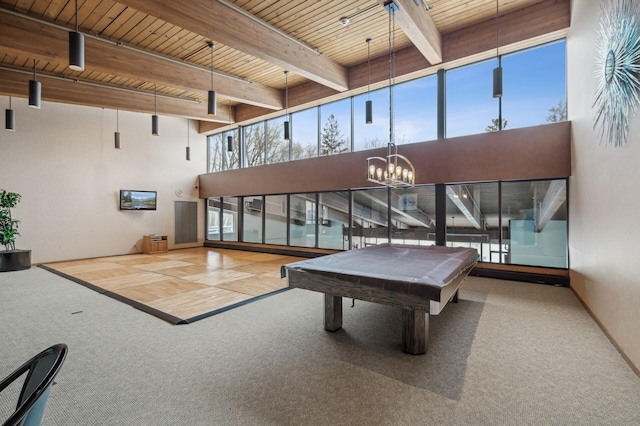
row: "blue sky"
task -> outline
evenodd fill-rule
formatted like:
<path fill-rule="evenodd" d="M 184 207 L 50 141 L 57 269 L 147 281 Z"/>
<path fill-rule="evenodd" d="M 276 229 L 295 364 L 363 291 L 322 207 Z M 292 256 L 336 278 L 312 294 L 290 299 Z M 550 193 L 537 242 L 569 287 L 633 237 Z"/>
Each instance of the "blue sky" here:
<path fill-rule="evenodd" d="M 561 41 L 508 55 L 502 56 L 503 78 L 502 115 L 508 122 L 507 129 L 544 124 L 550 109 L 566 98 L 565 42 Z M 493 118 L 497 118 L 499 100 L 492 97 L 492 73 L 497 64 L 496 58 L 450 70 L 446 74 L 447 118 L 447 137 L 483 133 Z M 394 131 L 397 144 L 432 140 L 436 138 L 436 95 L 437 85 L 436 76 L 433 75 L 397 85 L 394 91 Z M 389 137 L 389 90 L 386 88 L 354 97 L 354 135 L 356 150 L 363 149 L 363 141 L 377 138 L 386 142 Z M 297 113 L 292 118 L 293 141 L 304 144 L 314 144 L 317 139 L 317 108 Z M 346 139 L 350 141 L 351 129 L 351 98 L 320 106 L 321 129 L 331 113 L 335 116 Z M 373 101 L 373 124 L 364 124 L 365 101 L 370 97 Z"/>

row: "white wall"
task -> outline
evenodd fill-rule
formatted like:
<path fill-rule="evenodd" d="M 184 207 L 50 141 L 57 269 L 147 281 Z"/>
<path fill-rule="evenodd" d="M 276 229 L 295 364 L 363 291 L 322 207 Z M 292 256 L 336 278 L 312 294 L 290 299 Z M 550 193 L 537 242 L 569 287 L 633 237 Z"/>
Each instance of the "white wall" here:
<path fill-rule="evenodd" d="M 570 216 L 569 243 L 571 274 L 571 285 L 631 361 L 640 368 L 640 260 L 640 196 L 638 189 L 640 174 L 640 116 L 632 116 L 628 144 L 618 149 L 601 141 L 592 128 L 594 115 L 593 103 L 596 86 L 594 61 L 597 23 L 600 11 L 600 0 L 573 0 L 571 4 L 571 28 L 567 41 L 568 67 L 568 117 L 572 122 L 572 177 L 570 181 Z"/>
<path fill-rule="evenodd" d="M 114 149 L 114 133 L 116 129 L 116 110 L 43 102 L 41 110 L 29 108 L 26 99 L 12 98 L 13 108 L 16 112 L 16 132 L 0 130 L 0 188 L 21 194 L 22 200 L 13 212 L 15 218 L 21 220 L 16 248 L 32 249 L 32 262 L 37 263 L 141 252 L 142 236 L 155 233 L 169 235 L 169 249 L 200 245 L 204 239 L 204 205 L 195 187 L 197 175 L 206 172 L 206 137 L 197 134 L 196 123 L 192 121 L 188 129 L 186 119 L 160 116 L 160 136 L 151 136 L 151 115 L 119 111 L 120 150 Z M 198 201 L 198 244 L 174 245 L 174 201 Z M 118 201 L 119 189 L 152 190 L 158 191 L 158 207 L 156 211 L 119 211 Z M 184 159 L 188 131 L 191 150 L 191 162 Z M 8 108 L 8 97 L 0 97 L 0 107 Z"/>

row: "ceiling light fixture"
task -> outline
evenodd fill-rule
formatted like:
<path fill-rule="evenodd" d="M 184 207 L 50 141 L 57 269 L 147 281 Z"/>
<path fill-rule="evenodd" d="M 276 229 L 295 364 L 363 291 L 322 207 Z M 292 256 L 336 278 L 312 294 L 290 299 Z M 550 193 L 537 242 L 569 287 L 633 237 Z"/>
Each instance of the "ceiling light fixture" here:
<path fill-rule="evenodd" d="M 119 128 L 119 111 L 120 110 L 116 109 L 116 131 L 114 134 L 114 143 L 115 149 L 121 149 L 120 137 Z"/>
<path fill-rule="evenodd" d="M 496 0 L 496 55 L 498 63 L 498 67 L 493 70 L 493 97 L 498 98 L 502 97 L 502 74 L 501 59 L 498 52 L 499 45 L 498 42 L 498 23 L 499 19 L 498 8 L 498 0 Z"/>
<path fill-rule="evenodd" d="M 159 119 L 157 113 L 157 87 L 155 83 L 154 86 L 154 113 L 152 116 L 152 135 L 154 136 L 158 136 L 159 134 Z"/>
<path fill-rule="evenodd" d="M 395 13 L 397 6 L 392 1 L 384 5 L 389 13 L 389 90 L 390 122 L 389 140 L 388 144 L 386 157 L 371 157 L 367 158 L 367 180 L 379 184 L 395 188 L 413 186 L 415 182 L 415 169 L 412 164 L 408 159 L 397 152 L 397 147 L 394 142 L 394 116 L 393 111 L 394 107 L 393 96 L 395 81 Z"/>
<path fill-rule="evenodd" d="M 15 112 L 12 108 L 12 99 L 10 95 L 9 97 L 9 107 L 10 108 L 6 109 L 5 116 L 5 129 L 11 131 L 15 131 Z"/>
<path fill-rule="evenodd" d="M 208 91 L 208 112 L 207 112 L 209 116 L 215 116 L 217 111 L 217 97 L 216 93 L 213 88 L 213 50 L 216 45 L 212 42 L 209 43 L 210 53 L 210 63 L 211 85 L 211 90 Z"/>
<path fill-rule="evenodd" d="M 365 103 L 366 109 L 366 114 L 365 120 L 366 124 L 373 124 L 372 113 L 372 102 L 370 99 L 370 79 L 371 81 L 370 74 L 371 76 L 370 67 L 370 46 L 372 39 L 367 37 L 366 41 L 367 45 L 368 57 L 367 61 L 368 67 L 368 79 L 367 98 L 366 105 Z"/>
<path fill-rule="evenodd" d="M 187 140 L 186 155 L 186 159 L 187 161 L 191 161 L 190 142 L 190 119 L 187 119 Z"/>
<path fill-rule="evenodd" d="M 75 31 L 69 32 L 69 68 L 76 71 L 84 71 L 84 37 L 78 30 L 78 1 L 76 0 L 75 3 Z"/>
<path fill-rule="evenodd" d="M 233 149 L 233 139 L 231 127 L 231 117 L 232 111 L 231 104 L 228 105 L 229 109 L 229 119 L 228 117 L 229 128 L 227 136 L 227 151 L 232 153 Z"/>
<path fill-rule="evenodd" d="M 34 59 L 34 65 L 33 80 L 29 80 L 29 103 L 28 101 L 29 106 L 33 108 L 40 109 L 41 107 L 41 82 L 37 81 L 36 72 L 36 59 Z"/>
<path fill-rule="evenodd" d="M 284 70 L 285 78 L 285 110 L 284 133 L 284 140 L 289 140 L 290 138 L 289 118 L 288 109 L 288 71 Z"/>

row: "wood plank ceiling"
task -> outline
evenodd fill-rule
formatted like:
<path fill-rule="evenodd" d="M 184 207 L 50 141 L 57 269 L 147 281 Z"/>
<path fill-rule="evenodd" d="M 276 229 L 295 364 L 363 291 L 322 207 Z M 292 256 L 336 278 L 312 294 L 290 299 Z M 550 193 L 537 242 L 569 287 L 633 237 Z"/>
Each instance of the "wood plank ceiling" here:
<path fill-rule="evenodd" d="M 227 124 L 243 117 L 258 116 L 282 110 L 284 106 L 285 70 L 289 70 L 288 81 L 291 97 L 299 89 L 300 96 L 293 104 L 303 104 L 363 87 L 362 77 L 356 84 L 353 73 L 367 64 L 367 38 L 371 38 L 371 59 L 384 65 L 389 52 L 389 15 L 381 0 L 192 0 L 181 2 L 166 0 L 78 0 L 78 28 L 85 36 L 85 71 L 72 71 L 68 66 L 68 33 L 75 27 L 75 0 L 0 0 L 0 94 L 21 97 L 27 96 L 26 80 L 33 77 L 34 67 L 39 80 L 43 81 L 43 99 L 55 101 L 137 111 L 181 115 L 190 118 Z M 495 31 L 496 0 L 395 0 L 404 7 L 414 4 L 419 8 L 410 14 L 423 13 L 434 26 L 426 29 L 439 38 L 485 23 Z M 499 16 L 566 2 L 568 15 L 568 0 L 499 0 Z M 396 21 L 395 49 L 409 51 L 417 39 Z M 216 117 L 206 116 L 206 97 L 211 84 L 211 60 L 213 56 L 213 85 L 218 93 L 219 112 Z M 380 65 L 378 81 L 384 80 L 384 66 Z M 213 54 L 208 45 L 215 43 Z"/>

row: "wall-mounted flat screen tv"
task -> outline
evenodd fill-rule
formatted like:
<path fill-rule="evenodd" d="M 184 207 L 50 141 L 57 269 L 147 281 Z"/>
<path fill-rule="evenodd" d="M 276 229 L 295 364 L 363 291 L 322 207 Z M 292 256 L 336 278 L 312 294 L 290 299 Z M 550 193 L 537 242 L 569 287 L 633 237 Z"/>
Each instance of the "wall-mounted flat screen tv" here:
<path fill-rule="evenodd" d="M 120 201 L 120 210 L 156 210 L 157 200 L 157 191 L 121 190 L 120 190 L 119 203 Z"/>

